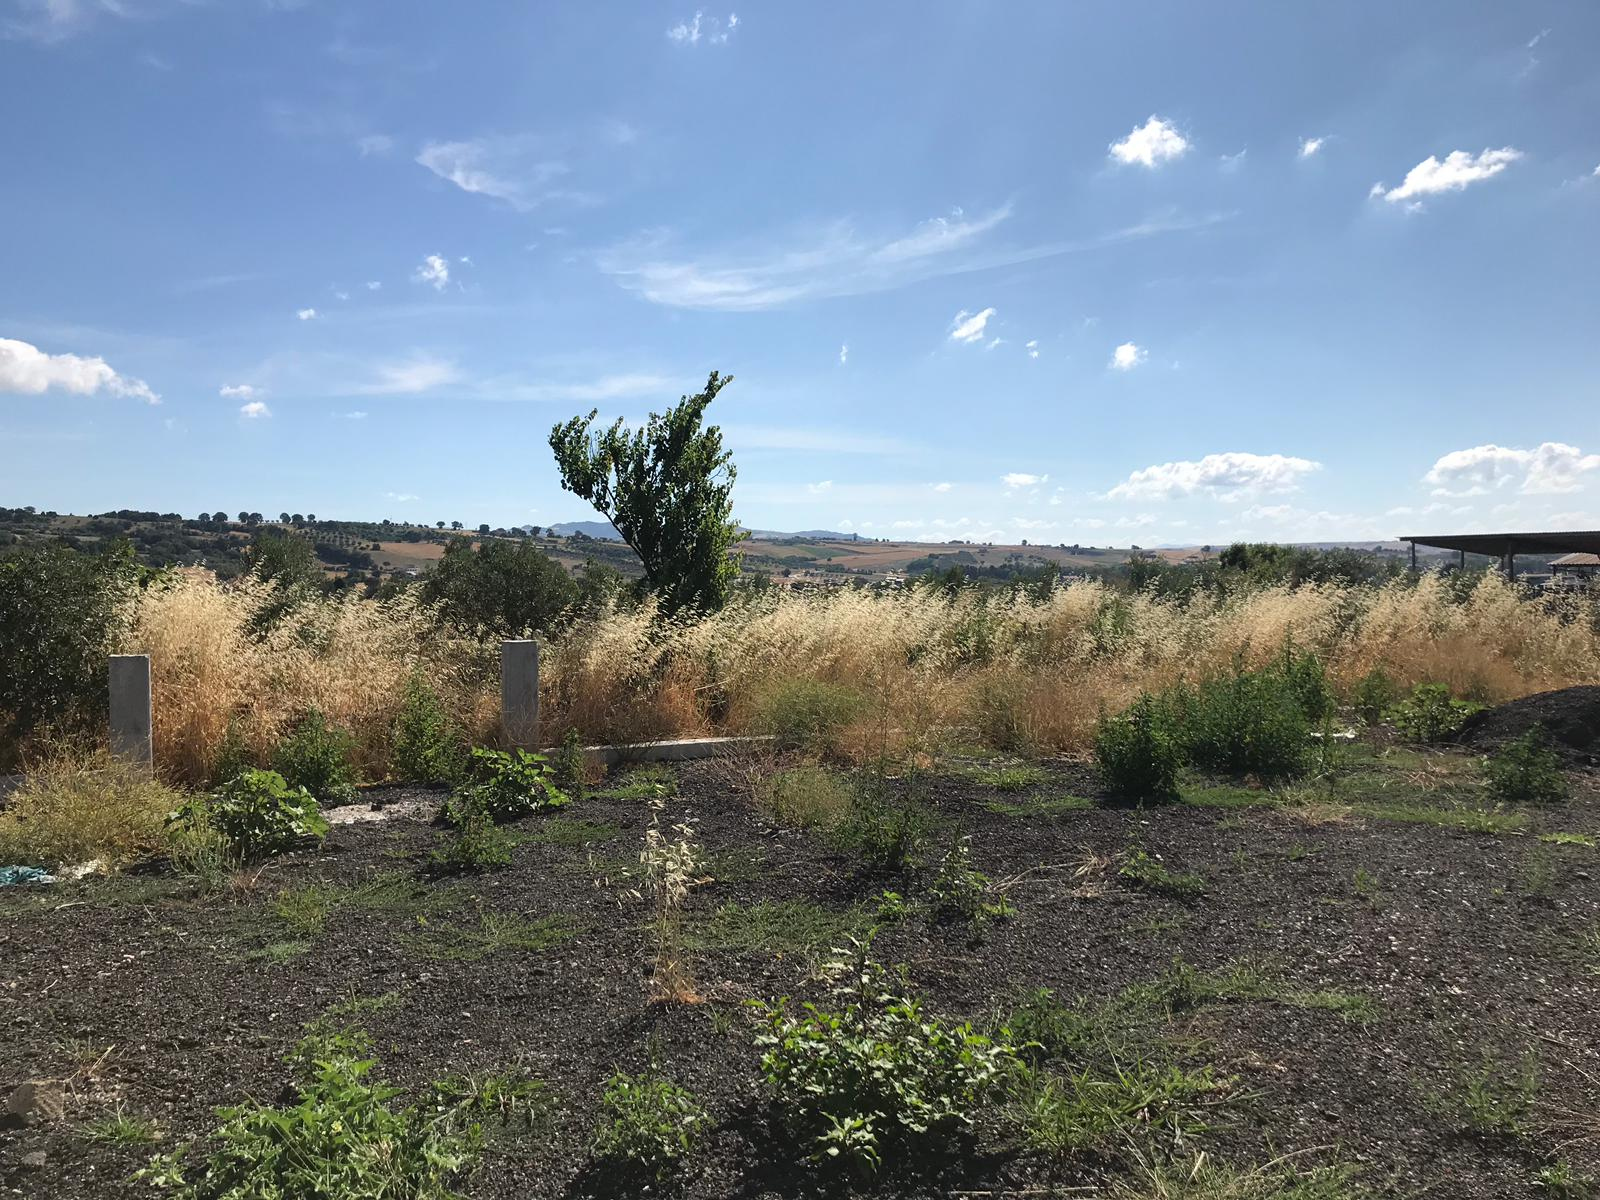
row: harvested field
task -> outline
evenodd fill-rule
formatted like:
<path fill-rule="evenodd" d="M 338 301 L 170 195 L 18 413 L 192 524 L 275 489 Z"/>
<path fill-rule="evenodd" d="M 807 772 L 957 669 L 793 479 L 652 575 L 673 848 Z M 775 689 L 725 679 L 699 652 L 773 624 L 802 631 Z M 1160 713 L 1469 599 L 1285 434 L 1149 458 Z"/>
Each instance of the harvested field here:
<path fill-rule="evenodd" d="M 881 920 L 872 955 L 900 965 L 929 1012 L 986 1025 L 1044 986 L 1132 1054 L 1207 1076 L 1200 1128 L 1175 1141 L 1153 1122 L 1098 1152 L 1051 1155 L 1028 1143 L 1014 1109 L 998 1091 L 978 1111 L 973 1139 L 913 1174 L 892 1162 L 861 1190 L 881 1195 L 1094 1195 L 1131 1175 L 1135 1153 L 1249 1166 L 1291 1152 L 1297 1165 L 1348 1163 L 1365 1189 L 1319 1194 L 1491 1198 L 1534 1195 L 1536 1174 L 1559 1160 L 1600 1171 L 1600 849 L 1600 787 L 1579 776 L 1571 802 L 1527 812 L 1489 807 L 1470 755 L 1357 746 L 1333 779 L 1278 793 L 1189 777 L 1182 803 L 1150 810 L 1104 807 L 1088 767 L 957 759 L 895 790 L 920 789 L 940 823 L 916 872 L 883 874 L 821 834 L 776 828 L 751 799 L 743 764 L 687 764 L 667 778 L 664 822 L 690 822 L 706 863 L 683 914 L 700 1004 L 651 1003 L 649 912 L 633 893 L 652 786 L 625 787 L 507 827 L 519 841 L 510 868 L 478 877 L 430 877 L 425 862 L 447 835 L 413 818 L 339 825 L 321 850 L 294 853 L 213 892 L 161 872 L 1 893 L 0 1084 L 38 1078 L 65 1080 L 65 1119 L 0 1133 L 0 1183 L 19 1195 L 77 1198 L 150 1195 L 127 1179 L 152 1153 L 215 1128 L 214 1106 L 283 1096 L 284 1058 L 308 1023 L 331 1015 L 371 1030 L 381 1072 L 411 1094 L 446 1073 L 521 1068 L 545 1082 L 554 1101 L 538 1129 L 494 1137 L 461 1193 L 476 1199 L 638 1194 L 592 1161 L 598 1094 L 612 1071 L 656 1064 L 709 1109 L 712 1129 L 673 1185 L 689 1198 L 838 1195 L 839 1179 L 796 1163 L 761 1090 L 749 998 L 828 998 L 816 968 L 828 949 Z M 974 926 L 923 912 L 940 850 L 959 832 L 1013 915 Z M 160 1143 L 122 1146 L 89 1133 L 114 1112 L 153 1121 Z M 884 890 L 902 894 L 912 911 L 885 918 Z M 383 801 L 428 799 L 413 788 L 374 792 Z M 1484 1093 L 1506 1101 L 1486 1116 Z"/>

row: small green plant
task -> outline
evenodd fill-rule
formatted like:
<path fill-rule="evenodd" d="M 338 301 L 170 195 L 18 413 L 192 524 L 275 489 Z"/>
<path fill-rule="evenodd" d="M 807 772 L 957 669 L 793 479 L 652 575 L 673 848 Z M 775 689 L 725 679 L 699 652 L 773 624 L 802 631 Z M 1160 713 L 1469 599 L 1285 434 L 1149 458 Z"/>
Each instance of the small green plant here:
<path fill-rule="evenodd" d="M 391 732 L 390 771 L 397 778 L 426 783 L 456 783 L 463 777 L 467 762 L 467 742 L 464 732 L 447 711 L 439 695 L 419 669 L 409 679 Z"/>
<path fill-rule="evenodd" d="M 1206 1129 L 1205 1106 L 1220 1086 L 1209 1066 L 1190 1071 L 1175 1063 L 1134 1057 L 1124 1062 L 1113 1059 L 1106 1068 L 1090 1067 L 1058 1077 L 1027 1080 L 1022 1088 L 1020 1105 L 1024 1135 L 1030 1146 L 1044 1153 L 1061 1156 L 1108 1151 L 1134 1142 L 1153 1141 L 1163 1146 L 1175 1146 Z"/>
<path fill-rule="evenodd" d="M 697 950 L 764 951 L 773 954 L 826 949 L 853 933 L 862 931 L 866 922 L 859 908 L 835 909 L 802 900 L 757 901 L 748 905 L 731 902 L 688 924 L 682 935 L 685 946 Z"/>
<path fill-rule="evenodd" d="M 885 1159 L 912 1152 L 919 1145 L 941 1145 L 950 1135 L 970 1128 L 985 1093 L 1010 1069 L 1016 1058 L 1006 1043 L 977 1034 L 969 1024 L 950 1024 L 928 1014 L 868 956 L 869 942 L 852 939 L 852 950 L 840 953 L 826 966 L 841 1007 L 828 1010 L 808 1001 L 795 1012 L 787 999 L 751 1002 L 764 1027 L 755 1040 L 762 1051 L 761 1070 L 782 1125 L 814 1161 L 837 1161 L 859 1170 L 875 1171 Z"/>
<path fill-rule="evenodd" d="M 1232 775 L 1254 774 L 1269 779 L 1301 775 L 1307 766 L 1311 720 L 1326 712 L 1325 689 L 1320 667 L 1296 666 L 1314 658 L 1286 656 L 1270 666 L 1252 672 L 1237 662 L 1231 672 L 1204 680 L 1197 689 L 1178 688 L 1169 700 L 1183 729 L 1186 754 L 1192 764 Z"/>
<path fill-rule="evenodd" d="M 456 925 L 431 926 L 422 918 L 424 929 L 411 940 L 411 947 L 419 957 L 440 961 L 474 962 L 503 954 L 544 951 L 569 941 L 576 932 L 571 922 L 559 915 L 532 918 L 480 909 L 476 926 Z"/>
<path fill-rule="evenodd" d="M 1562 831 L 1550 833 L 1539 835 L 1539 841 L 1551 844 L 1567 846 L 1576 846 L 1593 849 L 1598 845 L 1595 836 Z"/>
<path fill-rule="evenodd" d="M 288 888 L 278 893 L 273 902 L 274 913 L 299 937 L 308 938 L 322 932 L 330 915 L 342 900 L 342 892 L 323 884 L 314 883 L 306 885 Z"/>
<path fill-rule="evenodd" d="M 757 789 L 757 800 L 777 824 L 787 827 L 832 830 L 848 817 L 852 802 L 852 790 L 846 779 L 820 765 L 805 764 L 776 772 L 762 780 Z"/>
<path fill-rule="evenodd" d="M 1183 753 L 1169 714 L 1160 701 L 1148 694 L 1142 694 L 1126 711 L 1114 717 L 1102 717 L 1095 736 L 1095 760 L 1102 779 L 1108 791 L 1121 800 L 1139 803 L 1168 801 L 1178 797 L 1177 778 L 1183 759 Z"/>
<path fill-rule="evenodd" d="M 511 820 L 538 811 L 566 806 L 570 799 L 555 783 L 553 770 L 544 756 L 519 749 L 507 752 L 478 747 L 472 750 L 472 772 L 474 780 L 466 789 L 493 821 Z"/>
<path fill-rule="evenodd" d="M 467 873 L 499 869 L 509 865 L 512 859 L 512 843 L 510 838 L 496 826 L 481 797 L 475 790 L 451 798 L 445 804 L 444 815 L 456 832 L 444 849 L 432 852 L 430 860 L 441 871 Z"/>
<path fill-rule="evenodd" d="M 1452 1092 L 1430 1097 L 1430 1106 L 1442 1115 L 1459 1122 L 1470 1131 L 1483 1137 L 1521 1137 L 1528 1132 L 1528 1122 L 1540 1084 L 1538 1056 L 1529 1048 L 1515 1063 L 1507 1063 L 1486 1048 L 1478 1065 L 1461 1073 Z"/>
<path fill-rule="evenodd" d="M 656 1073 L 634 1076 L 619 1072 L 608 1081 L 601 1097 L 602 1119 L 595 1141 L 596 1155 L 660 1180 L 693 1151 L 710 1118 L 691 1092 Z"/>
<path fill-rule="evenodd" d="M 1146 891 L 1183 900 L 1195 899 L 1206 891 L 1205 881 L 1199 874 L 1187 872 L 1173 873 L 1160 860 L 1136 844 L 1126 853 L 1118 870 L 1119 877 L 1130 886 Z"/>
<path fill-rule="evenodd" d="M 962 776 L 978 786 L 1006 793 L 1016 793 L 1026 791 L 1050 781 L 1050 773 L 1041 767 L 1025 765 L 1010 765 L 994 767 L 970 767 L 960 772 Z"/>
<path fill-rule="evenodd" d="M 1480 705 L 1453 699 L 1445 685 L 1436 683 L 1424 683 L 1415 686 L 1409 696 L 1391 707 L 1387 714 L 1389 720 L 1405 736 L 1414 742 L 1433 743 L 1446 740 L 1459 731 L 1468 717 L 1480 709 Z"/>
<path fill-rule="evenodd" d="M 1399 698 L 1399 688 L 1382 667 L 1375 667 L 1362 677 L 1356 684 L 1350 696 L 1351 706 L 1355 713 L 1366 725 L 1373 726 L 1381 722 L 1385 714 Z"/>
<path fill-rule="evenodd" d="M 1366 903 L 1373 912 L 1379 912 L 1383 907 L 1383 898 L 1376 878 L 1366 868 L 1357 868 L 1352 875 L 1352 888 L 1355 894 Z"/>
<path fill-rule="evenodd" d="M 236 718 L 229 721 L 210 776 L 214 785 L 226 783 L 245 771 L 255 768 L 257 764 L 252 751 L 245 736 L 242 723 Z"/>
<path fill-rule="evenodd" d="M 161 1135 L 155 1123 L 147 1118 L 129 1114 L 120 1108 L 115 1113 L 86 1122 L 80 1129 L 81 1134 L 87 1141 L 116 1146 L 144 1146 L 159 1142 Z"/>
<path fill-rule="evenodd" d="M 954 841 L 944 855 L 937 873 L 929 883 L 928 890 L 934 916 L 974 924 L 1013 916 L 1015 910 L 1004 897 L 992 897 L 989 877 L 972 865 L 970 838 L 963 836 Z"/>
<path fill-rule="evenodd" d="M 168 824 L 184 830 L 205 826 L 225 837 L 241 860 L 252 864 L 279 855 L 310 839 L 323 840 L 330 828 L 314 796 L 303 787 L 290 787 L 278 772 L 252 769 L 240 774 L 207 797 L 193 798 L 172 813 Z"/>
<path fill-rule="evenodd" d="M 1202 1152 L 1189 1161 L 1168 1161 L 1162 1158 L 1140 1160 L 1134 1178 L 1116 1181 L 1106 1200 L 1360 1200 L 1375 1194 L 1357 1183 L 1358 1169 L 1342 1164 L 1311 1164 L 1303 1162 L 1300 1154 L 1287 1154 L 1261 1165 L 1243 1169 L 1215 1161 Z"/>
<path fill-rule="evenodd" d="M 854 688 L 817 679 L 793 679 L 777 685 L 760 698 L 757 716 L 757 728 L 774 736 L 781 747 L 788 749 L 826 750 L 839 731 L 862 714 L 866 707 L 866 699 Z"/>
<path fill-rule="evenodd" d="M 853 790 L 850 811 L 835 831 L 835 838 L 842 847 L 856 851 L 874 869 L 891 873 L 902 873 L 915 864 L 936 824 L 934 816 L 914 795 L 893 795 L 883 780 L 869 775 Z"/>
<path fill-rule="evenodd" d="M 355 746 L 354 740 L 347 732 L 329 723 L 320 709 L 312 708 L 307 711 L 289 734 L 276 745 L 271 756 L 271 766 L 292 787 L 302 787 L 323 802 L 334 804 L 349 802 L 355 794 L 355 775 L 351 760 Z"/>
<path fill-rule="evenodd" d="M 1541 1168 L 1535 1176 L 1535 1182 L 1543 1194 L 1555 1200 L 1600 1200 L 1600 1180 L 1590 1174 L 1576 1169 L 1565 1159 L 1558 1160 Z"/>
<path fill-rule="evenodd" d="M 394 1107 L 399 1091 L 374 1078 L 369 1038 L 358 1030 L 314 1030 L 288 1058 L 295 1075 L 295 1100 L 278 1107 L 252 1102 L 216 1110 L 222 1123 L 209 1140 L 216 1147 L 203 1162 L 189 1166 L 192 1145 L 155 1159 L 135 1177 L 171 1192 L 181 1200 L 278 1200 L 289 1197 L 337 1197 L 361 1200 L 403 1196 L 410 1200 L 456 1200 L 450 1183 L 474 1162 L 482 1148 L 482 1107 L 477 1098 L 439 1097 L 429 1106 Z"/>
<path fill-rule="evenodd" d="M 556 785 L 579 799 L 583 796 L 587 780 L 587 761 L 584 751 L 582 739 L 577 729 L 569 728 L 564 735 L 560 746 L 551 758 L 552 778 Z"/>
<path fill-rule="evenodd" d="M 1485 776 L 1490 791 L 1500 800 L 1510 802 L 1547 803 L 1566 799 L 1568 789 L 1560 758 L 1552 746 L 1551 736 L 1543 725 L 1534 725 L 1523 735 L 1507 743 L 1485 761 Z"/>

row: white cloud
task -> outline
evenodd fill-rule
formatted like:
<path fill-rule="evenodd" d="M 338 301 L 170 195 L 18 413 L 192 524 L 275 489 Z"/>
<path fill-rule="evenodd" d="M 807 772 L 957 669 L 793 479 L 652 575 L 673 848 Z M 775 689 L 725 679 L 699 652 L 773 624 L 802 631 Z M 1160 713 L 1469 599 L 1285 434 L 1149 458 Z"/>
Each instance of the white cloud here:
<path fill-rule="evenodd" d="M 296 310 L 296 316 L 299 321 L 308 321 L 317 319 L 320 315 L 316 309 L 312 307 Z"/>
<path fill-rule="evenodd" d="M 1222 170 L 1232 172 L 1236 170 L 1242 165 L 1248 154 L 1248 149 L 1244 148 L 1234 154 L 1226 154 L 1219 156 L 1219 162 Z"/>
<path fill-rule="evenodd" d="M 1039 356 L 1038 344 L 1037 340 L 1029 340 L 1023 345 L 1030 359 L 1037 359 Z"/>
<path fill-rule="evenodd" d="M 558 194 L 549 187 L 553 181 L 567 174 L 569 169 L 565 163 L 549 158 L 542 153 L 543 143 L 531 137 L 486 137 L 459 141 L 426 143 L 414 161 L 468 193 L 484 195 L 504 202 L 520 210 L 527 210 Z"/>
<path fill-rule="evenodd" d="M 396 142 L 391 136 L 380 134 L 370 134 L 358 138 L 356 142 L 359 153 L 363 157 L 388 155 L 394 148 Z"/>
<path fill-rule="evenodd" d="M 414 281 L 430 285 L 437 291 L 442 291 L 448 285 L 450 278 L 449 264 L 442 256 L 435 254 L 427 255 L 412 276 Z"/>
<path fill-rule="evenodd" d="M 838 357 L 839 365 L 846 365 L 848 360 L 849 351 L 849 347 L 848 343 L 843 343 L 840 348 Z"/>
<path fill-rule="evenodd" d="M 1144 125 L 1135 127 L 1124 140 L 1110 144 L 1109 150 L 1112 157 L 1123 164 L 1137 164 L 1149 168 L 1179 157 L 1189 149 L 1189 142 L 1172 123 L 1153 114 Z"/>
<path fill-rule="evenodd" d="M 381 290 L 382 286 L 381 281 L 367 281 L 365 285 L 366 289 L 370 291 L 376 291 Z"/>
<path fill-rule="evenodd" d="M 1201 492 L 1227 500 L 1262 492 L 1282 492 L 1295 490 L 1304 475 L 1321 469 L 1321 464 L 1307 459 L 1279 454 L 1259 455 L 1243 451 L 1207 455 L 1198 461 L 1181 461 L 1155 465 L 1132 472 L 1127 480 L 1113 487 L 1106 495 L 1111 499 L 1164 499 Z"/>
<path fill-rule="evenodd" d="M 569 401 L 597 403 L 652 394 L 670 393 L 679 382 L 668 376 L 638 372 L 607 375 L 588 380 L 527 382 L 510 378 L 488 380 L 478 390 L 485 399 L 516 401 Z"/>
<path fill-rule="evenodd" d="M 808 493 L 815 495 L 825 494 L 831 490 L 834 483 L 830 480 L 825 480 L 815 483 L 807 484 L 806 486 Z"/>
<path fill-rule="evenodd" d="M 423 355 L 416 355 L 404 361 L 379 365 L 376 370 L 377 380 L 354 389 L 354 394 L 375 395 L 394 395 L 417 394 L 457 380 L 460 375 L 452 362 Z"/>
<path fill-rule="evenodd" d="M 248 400 L 253 399 L 264 393 L 264 390 L 249 384 L 238 384 L 236 385 L 224 385 L 219 388 L 219 396 L 226 399 L 237 399 Z"/>
<path fill-rule="evenodd" d="M 1073 519 L 1071 523 L 1075 527 L 1091 529 L 1097 529 L 1104 528 L 1107 524 L 1106 520 L 1098 518 L 1094 518 L 1079 517 Z"/>
<path fill-rule="evenodd" d="M 1523 157 L 1522 152 L 1510 147 L 1496 149 L 1487 149 L 1476 155 L 1460 150 L 1451 152 L 1442 162 L 1431 155 L 1409 171 L 1401 185 L 1387 190 L 1382 182 L 1374 185 L 1368 195 L 1381 197 L 1391 204 L 1418 197 L 1463 189 L 1471 184 L 1492 178 Z"/>
<path fill-rule="evenodd" d="M 984 339 L 987 322 L 996 312 L 996 308 L 990 307 L 974 314 L 962 309 L 957 313 L 951 324 L 949 335 L 950 340 L 966 343 L 974 343 Z"/>
<path fill-rule="evenodd" d="M 80 395 L 92 395 L 104 391 L 112 395 L 140 399 L 152 404 L 160 404 L 160 398 L 144 381 L 120 375 L 100 357 L 83 357 L 72 354 L 47 354 L 28 342 L 0 337 L 0 392 L 40 395 L 52 389 Z"/>
<path fill-rule="evenodd" d="M 689 21 L 682 22 L 668 29 L 667 36 L 674 43 L 691 46 L 699 44 L 703 39 L 709 44 L 726 44 L 733 32 L 741 22 L 736 13 L 730 13 L 725 23 L 714 16 L 707 18 L 702 10 L 697 10 Z"/>
<path fill-rule="evenodd" d="M 1132 342 L 1127 342 L 1117 346 L 1108 365 L 1113 369 L 1121 371 L 1129 371 L 1146 361 L 1147 351 Z"/>
<path fill-rule="evenodd" d="M 1084 240 L 1008 247 L 982 245 L 1013 211 L 1009 205 L 972 218 L 957 210 L 895 237 L 864 237 L 843 220 L 796 236 L 766 235 L 746 248 L 698 257 L 679 257 L 669 249 L 669 238 L 660 232 L 612 246 L 596 255 L 597 266 L 622 286 L 657 304 L 693 309 L 731 311 L 765 310 L 807 300 L 881 292 L 936 277 L 962 274 L 1097 249 L 1130 240 L 1213 225 L 1228 218 L 1224 215 L 1189 218 L 1178 216 L 1143 222 Z"/>
<path fill-rule="evenodd" d="M 342 419 L 359 421 L 367 419 L 369 414 L 365 411 L 359 410 L 355 410 L 337 414 L 336 415 Z"/>
<path fill-rule="evenodd" d="M 344 290 L 334 289 L 333 294 L 337 300 L 342 302 L 350 300 L 350 294 Z"/>
<path fill-rule="evenodd" d="M 1309 137 L 1303 139 L 1300 145 L 1298 156 L 1302 159 L 1308 159 L 1316 155 L 1323 147 L 1326 139 L 1322 137 Z"/>
<path fill-rule="evenodd" d="M 1049 478 L 1048 474 L 1037 475 L 1023 472 L 1012 472 L 1002 476 L 1001 481 L 1006 487 L 1011 489 L 1036 486 L 1047 482 Z"/>
<path fill-rule="evenodd" d="M 398 503 L 406 503 L 418 500 L 420 496 L 416 494 L 390 491 L 384 493 L 385 498 Z"/>
<path fill-rule="evenodd" d="M 240 417 L 252 420 L 270 418 L 272 414 L 265 402 L 254 400 L 243 404 L 239 409 Z"/>
<path fill-rule="evenodd" d="M 1600 469 L 1600 454 L 1584 454 L 1578 447 L 1556 442 L 1545 442 L 1533 450 L 1505 447 L 1489 444 L 1451 452 L 1438 459 L 1422 479 L 1432 487 L 1434 495 L 1455 497 L 1486 494 L 1510 485 L 1523 494 L 1560 494 L 1582 490 L 1586 481 L 1581 477 Z"/>
<path fill-rule="evenodd" d="M 933 491 L 940 493 L 946 493 L 952 490 L 953 485 L 949 482 L 939 482 L 930 485 Z"/>

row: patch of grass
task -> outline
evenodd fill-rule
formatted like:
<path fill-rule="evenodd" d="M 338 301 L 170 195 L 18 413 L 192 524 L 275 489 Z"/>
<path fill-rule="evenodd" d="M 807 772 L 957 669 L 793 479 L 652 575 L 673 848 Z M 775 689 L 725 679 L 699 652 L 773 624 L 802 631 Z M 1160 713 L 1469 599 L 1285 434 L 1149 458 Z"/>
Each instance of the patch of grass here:
<path fill-rule="evenodd" d="M 974 766 L 964 767 L 957 772 L 961 778 L 978 786 L 1008 793 L 1022 792 L 1049 782 L 1051 778 L 1051 773 L 1041 767 L 1026 765 L 1007 765 L 990 767 Z"/>
<path fill-rule="evenodd" d="M 1136 846 L 1127 851 L 1117 875 L 1127 884 L 1140 890 L 1181 900 L 1190 900 L 1202 895 L 1206 889 L 1205 881 L 1199 874 L 1191 872 L 1172 872 L 1156 857 L 1150 854 L 1141 847 Z"/>
<path fill-rule="evenodd" d="M 1083 811 L 1094 807 L 1094 802 L 1088 798 L 1067 794 L 1066 795 L 1030 798 L 1019 801 L 990 800 L 984 803 L 984 809 L 1000 815 L 1030 818 L 1035 817 L 1058 817 L 1069 813 Z"/>
<path fill-rule="evenodd" d="M 531 918 L 488 910 L 479 910 L 477 926 L 449 925 L 430 927 L 409 939 L 410 948 L 418 957 L 443 961 L 476 961 L 503 954 L 544 951 L 569 941 L 578 932 L 572 922 L 561 916 Z"/>
<path fill-rule="evenodd" d="M 1529 1131 L 1529 1121 L 1540 1086 L 1539 1059 L 1530 1047 L 1514 1062 L 1502 1058 L 1486 1048 L 1477 1066 L 1461 1071 L 1450 1091 L 1425 1093 L 1424 1101 L 1431 1110 L 1473 1133 L 1487 1137 L 1521 1137 Z"/>
<path fill-rule="evenodd" d="M 322 932 L 329 916 L 344 898 L 345 890 L 321 883 L 312 883 L 286 889 L 278 893 L 273 902 L 273 911 L 299 938 L 308 939 Z"/>
<path fill-rule="evenodd" d="M 561 817 L 551 817 L 537 829 L 525 834 L 518 835 L 516 840 L 567 848 L 583 847 L 616 839 L 624 832 L 621 826 L 607 822 Z"/>
<path fill-rule="evenodd" d="M 1364 868 L 1357 868 L 1352 875 L 1352 888 L 1355 894 L 1364 901 L 1374 913 L 1382 910 L 1384 901 L 1376 877 Z"/>
<path fill-rule="evenodd" d="M 1181 932 L 1189 924 L 1184 917 L 1164 917 L 1162 918 L 1151 918 L 1123 926 L 1123 932 L 1131 936 L 1147 936 L 1152 937 L 1164 934 Z"/>
<path fill-rule="evenodd" d="M 1475 833 L 1502 834 L 1517 832 L 1525 828 L 1528 822 L 1527 814 L 1497 807 L 1483 808 L 1466 805 L 1437 806 L 1408 801 L 1393 800 L 1382 803 L 1360 803 L 1353 806 L 1355 812 L 1370 818 L 1415 824 L 1423 824 Z"/>
<path fill-rule="evenodd" d="M 853 798 L 853 789 L 847 780 L 820 765 L 807 764 L 775 772 L 761 781 L 756 792 L 758 802 L 778 825 L 803 829 L 834 829 L 848 816 Z"/>
<path fill-rule="evenodd" d="M 1112 1062 L 1105 1070 L 1089 1066 L 1077 1072 L 1035 1080 L 1023 1085 L 1018 1104 L 1024 1140 L 1032 1149 L 1054 1156 L 1072 1156 L 1151 1141 L 1161 1146 L 1176 1145 L 1206 1130 L 1205 1110 L 1226 1087 L 1208 1066 L 1190 1070 L 1174 1062 L 1158 1062 L 1138 1057 Z"/>
<path fill-rule="evenodd" d="M 1287 1155 L 1260 1166 L 1242 1169 L 1219 1163 L 1202 1154 L 1185 1163 L 1141 1159 L 1134 1177 L 1115 1182 L 1108 1200 L 1359 1200 L 1373 1194 L 1357 1182 L 1357 1169 L 1343 1164 L 1302 1166 L 1293 1160 L 1298 1156 Z"/>
<path fill-rule="evenodd" d="M 709 914 L 690 920 L 685 927 L 685 945 L 697 950 L 795 952 L 825 948 L 842 943 L 846 937 L 863 932 L 869 921 L 860 908 L 832 909 L 807 901 L 762 901 L 748 906 L 736 903 L 725 904 Z"/>
<path fill-rule="evenodd" d="M 676 789 L 676 777 L 669 767 L 659 764 L 648 764 L 632 768 L 610 787 L 593 790 L 588 793 L 591 798 L 626 801 L 639 801 L 661 798 L 671 795 Z"/>
<path fill-rule="evenodd" d="M 1591 835 L 1557 831 L 1552 833 L 1539 835 L 1539 841 L 1558 845 L 1594 848 L 1598 845 L 1596 838 Z"/>
<path fill-rule="evenodd" d="M 337 1026 L 350 1022 L 352 1018 L 398 1006 L 402 999 L 401 994 L 396 990 L 377 995 L 354 995 L 330 1005 L 321 1018 L 323 1023 Z"/>
<path fill-rule="evenodd" d="M 1189 806 L 1227 809 L 1276 806 L 1282 803 L 1282 796 L 1269 790 L 1230 785 L 1213 785 L 1197 787 L 1180 787 L 1179 797 L 1181 803 Z"/>
<path fill-rule="evenodd" d="M 81 1136 L 91 1142 L 120 1147 L 145 1146 L 159 1142 L 161 1135 L 155 1123 L 147 1118 L 130 1114 L 119 1108 L 115 1113 L 86 1122 L 79 1130 Z"/>
<path fill-rule="evenodd" d="M 56 867 L 100 859 L 113 868 L 162 849 L 169 839 L 165 821 L 187 798 L 105 753 L 86 759 L 61 758 L 34 765 L 0 810 L 0 863 Z"/>

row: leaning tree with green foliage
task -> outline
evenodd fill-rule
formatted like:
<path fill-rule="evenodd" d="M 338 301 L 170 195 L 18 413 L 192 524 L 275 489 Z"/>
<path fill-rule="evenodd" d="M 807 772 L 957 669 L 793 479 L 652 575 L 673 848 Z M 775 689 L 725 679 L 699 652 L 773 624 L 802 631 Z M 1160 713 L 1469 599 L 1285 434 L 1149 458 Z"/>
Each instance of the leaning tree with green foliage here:
<path fill-rule="evenodd" d="M 667 612 L 686 610 L 713 611 L 723 606 L 740 568 L 728 551 L 743 536 L 731 518 L 731 489 L 737 474 L 717 426 L 701 427 L 706 407 L 732 379 L 712 372 L 702 393 L 684 397 L 663 415 L 652 413 L 644 427 L 629 432 L 620 418 L 607 430 L 591 432 L 598 410 L 556 426 L 549 437 L 566 489 L 585 499 L 606 517 L 641 560 L 649 583 Z"/>

